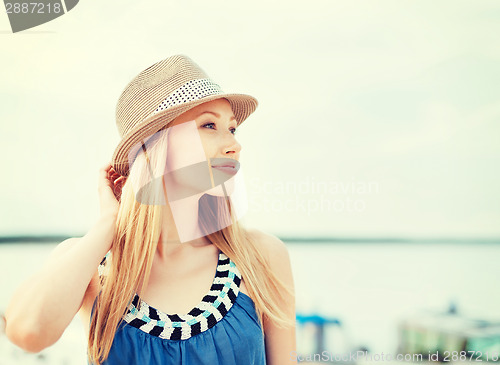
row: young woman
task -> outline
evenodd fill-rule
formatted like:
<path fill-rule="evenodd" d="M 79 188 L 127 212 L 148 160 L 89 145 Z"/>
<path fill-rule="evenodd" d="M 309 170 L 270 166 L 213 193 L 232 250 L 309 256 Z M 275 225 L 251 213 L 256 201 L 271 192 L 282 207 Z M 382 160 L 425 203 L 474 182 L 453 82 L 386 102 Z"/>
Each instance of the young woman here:
<path fill-rule="evenodd" d="M 238 222 L 242 204 L 239 165 L 241 146 L 235 138 L 236 129 L 257 107 L 257 100 L 245 94 L 225 94 L 190 57 L 176 55 L 156 63 L 138 74 L 122 92 L 117 105 L 117 125 L 122 139 L 115 151 L 111 162 L 99 170 L 100 218 L 85 236 L 66 240 L 57 246 L 41 271 L 16 291 L 6 312 L 6 332 L 11 341 L 30 352 L 38 352 L 56 342 L 78 311 L 87 331 L 89 364 L 229 364 L 233 365 L 258 364 L 278 365 L 296 363 L 292 355 L 296 349 L 294 288 L 289 256 L 285 244 L 274 236 L 255 230 L 244 229 Z"/>

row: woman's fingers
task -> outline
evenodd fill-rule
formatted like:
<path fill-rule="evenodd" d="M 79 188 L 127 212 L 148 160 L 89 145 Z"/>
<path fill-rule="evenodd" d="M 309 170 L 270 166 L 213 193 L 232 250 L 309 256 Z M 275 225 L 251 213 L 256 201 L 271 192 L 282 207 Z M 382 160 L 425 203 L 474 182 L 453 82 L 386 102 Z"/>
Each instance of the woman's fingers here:
<path fill-rule="evenodd" d="M 107 164 L 103 165 L 100 170 L 100 176 L 101 182 L 106 181 L 108 186 L 112 187 L 116 184 L 125 182 L 126 178 L 115 171 L 111 164 L 107 163 Z"/>
<path fill-rule="evenodd" d="M 101 214 L 105 214 L 109 213 L 116 214 L 118 210 L 119 204 L 118 200 L 120 196 L 121 192 L 120 179 L 121 176 L 115 171 L 110 162 L 109 162 L 101 166 L 99 170 L 99 176 L 98 187 L 100 202 L 101 210 Z"/>

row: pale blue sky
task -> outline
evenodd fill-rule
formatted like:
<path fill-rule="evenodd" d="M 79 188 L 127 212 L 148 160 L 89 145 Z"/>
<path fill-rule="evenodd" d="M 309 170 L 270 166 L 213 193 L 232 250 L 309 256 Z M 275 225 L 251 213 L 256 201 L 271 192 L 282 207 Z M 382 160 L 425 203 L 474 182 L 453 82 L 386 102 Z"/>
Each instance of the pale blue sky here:
<path fill-rule="evenodd" d="M 244 223 L 278 235 L 499 237 L 500 233 L 500 69 L 500 4 L 496 1 L 351 1 L 273 2 L 255 1 L 245 4 L 227 1 L 157 1 L 141 2 L 126 0 L 113 5 L 109 2 L 82 1 L 71 11 L 55 21 L 12 35 L 6 14 L 0 15 L 1 78 L 0 141 L 3 169 L 1 186 L 0 235 L 49 233 L 84 234 L 98 215 L 97 170 L 110 157 L 119 140 L 114 113 L 118 96 L 133 76 L 156 61 L 178 53 L 189 55 L 225 90 L 252 94 L 261 102 L 257 110 L 241 127 L 237 134 L 243 147 L 241 160 L 250 206 Z M 314 193 L 320 186 L 336 187 L 356 184 L 358 191 Z M 368 184 L 378 187 L 361 194 Z"/>

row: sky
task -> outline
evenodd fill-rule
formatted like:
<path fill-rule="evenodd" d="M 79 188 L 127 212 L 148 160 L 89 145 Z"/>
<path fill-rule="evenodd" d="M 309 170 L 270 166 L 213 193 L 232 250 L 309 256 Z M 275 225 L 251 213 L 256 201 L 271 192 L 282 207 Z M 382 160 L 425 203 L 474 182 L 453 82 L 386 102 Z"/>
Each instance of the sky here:
<path fill-rule="evenodd" d="M 157 61 L 178 53 L 190 56 L 226 91 L 250 94 L 259 100 L 258 108 L 240 127 L 236 135 L 242 146 L 240 161 L 248 195 L 248 210 L 241 222 L 279 236 L 500 238 L 500 42 L 500 4 L 496 1 L 388 1 L 254 1 L 247 3 L 224 1 L 125 1 L 115 2 L 80 1 L 74 9 L 53 21 L 13 34 L 6 13 L 0 14 L 0 148 L 3 169 L 0 185 L 0 235 L 64 234 L 83 235 L 98 217 L 97 170 L 109 160 L 120 139 L 115 124 L 115 107 L 121 91 L 134 76 Z"/>

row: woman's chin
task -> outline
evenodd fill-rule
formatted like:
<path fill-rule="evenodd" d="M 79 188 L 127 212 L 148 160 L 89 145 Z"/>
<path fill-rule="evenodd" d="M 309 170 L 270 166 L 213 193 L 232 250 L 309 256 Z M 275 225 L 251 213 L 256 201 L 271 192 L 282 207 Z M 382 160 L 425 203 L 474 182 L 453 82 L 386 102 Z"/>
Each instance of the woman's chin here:
<path fill-rule="evenodd" d="M 231 196 L 234 190 L 234 181 L 231 179 L 223 183 L 224 187 L 224 189 L 221 184 L 211 189 L 206 191 L 205 193 L 212 196 L 221 197 Z"/>

